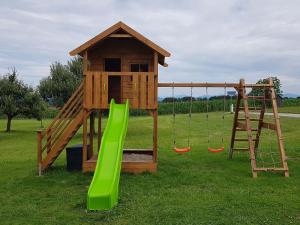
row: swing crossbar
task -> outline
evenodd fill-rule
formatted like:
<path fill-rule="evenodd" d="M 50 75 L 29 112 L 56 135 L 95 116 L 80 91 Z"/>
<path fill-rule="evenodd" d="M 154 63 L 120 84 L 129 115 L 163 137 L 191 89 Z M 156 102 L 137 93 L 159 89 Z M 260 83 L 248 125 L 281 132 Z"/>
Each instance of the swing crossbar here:
<path fill-rule="evenodd" d="M 218 87 L 222 88 L 226 87 L 227 88 L 239 88 L 241 87 L 240 83 L 208 83 L 204 82 L 202 83 L 194 82 L 196 83 L 191 82 L 189 83 L 158 83 L 158 87 L 203 87 L 214 88 L 214 87 L 218 88 Z M 245 87 L 252 88 L 258 88 L 267 87 L 271 87 L 271 85 L 269 84 L 245 84 Z"/>

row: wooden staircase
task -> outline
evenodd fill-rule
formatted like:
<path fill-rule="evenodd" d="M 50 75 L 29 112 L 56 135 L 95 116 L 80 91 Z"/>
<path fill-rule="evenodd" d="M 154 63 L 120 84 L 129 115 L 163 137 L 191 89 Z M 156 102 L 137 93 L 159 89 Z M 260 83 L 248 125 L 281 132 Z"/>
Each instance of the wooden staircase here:
<path fill-rule="evenodd" d="M 39 175 L 44 170 L 50 167 L 66 146 L 70 140 L 76 133 L 82 124 L 84 119 L 83 96 L 84 93 L 83 82 L 82 82 L 77 89 L 50 124 L 45 130 L 41 130 L 37 132 L 38 146 L 38 163 Z"/>
<path fill-rule="evenodd" d="M 238 93 L 232 133 L 231 143 L 229 155 L 230 160 L 233 156 L 233 153 L 237 151 L 246 151 L 250 153 L 250 160 L 252 169 L 252 173 L 253 177 L 257 177 L 257 172 L 262 171 L 284 172 L 284 174 L 287 178 L 289 176 L 288 165 L 287 165 L 285 152 L 279 117 L 278 113 L 276 96 L 272 79 L 269 79 L 268 85 L 262 85 L 262 87 L 257 86 L 253 87 L 246 85 L 244 80 L 240 80 L 240 86 L 241 87 L 237 88 Z M 269 129 L 275 131 L 277 138 L 279 152 L 280 158 L 280 166 L 266 167 L 257 167 L 257 153 L 261 136 L 261 133 L 263 128 Z M 273 115 L 274 119 L 274 123 L 269 123 L 264 121 L 264 119 L 266 108 L 266 100 L 270 101 L 272 108 Z M 248 96 L 246 92 L 246 88 L 262 88 L 263 96 Z M 249 106 L 249 100 L 256 101 L 260 101 L 259 107 L 253 106 L 255 107 Z M 244 142 L 248 145 L 241 147 L 235 147 L 236 142 Z M 237 138 L 237 132 L 244 132 L 246 137 L 244 138 Z M 253 118 L 254 113 L 258 113 L 259 117 L 257 118 Z M 256 120 L 257 124 L 254 123 Z M 239 112 L 243 112 L 242 114 Z"/>

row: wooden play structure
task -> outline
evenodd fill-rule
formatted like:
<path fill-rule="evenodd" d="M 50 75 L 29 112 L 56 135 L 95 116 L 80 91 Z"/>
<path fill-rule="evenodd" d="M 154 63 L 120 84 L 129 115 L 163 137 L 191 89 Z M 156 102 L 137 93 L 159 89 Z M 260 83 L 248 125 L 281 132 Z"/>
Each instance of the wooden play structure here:
<path fill-rule="evenodd" d="M 238 93 L 234 117 L 231 140 L 229 151 L 229 158 L 233 158 L 233 153 L 239 151 L 249 152 L 253 178 L 257 177 L 257 172 L 283 172 L 285 177 L 289 177 L 289 170 L 288 168 L 280 122 L 278 111 L 276 95 L 272 79 L 270 77 L 267 84 L 246 84 L 244 79 L 241 79 L 239 83 L 159 83 L 157 87 L 167 87 L 172 88 L 176 87 L 204 88 L 234 88 Z M 278 154 L 279 158 L 277 163 L 275 163 L 275 159 L 272 158 L 273 164 L 269 163 L 268 165 L 262 164 L 264 166 L 257 166 L 259 146 L 262 130 L 265 129 L 275 131 L 278 148 Z M 265 121 L 265 113 L 268 102 L 272 109 L 272 117 L 275 121 L 272 123 Z M 247 89 L 260 89 L 263 94 L 254 96 L 247 94 Z M 224 145 L 217 149 L 212 148 L 208 145 L 208 151 L 213 152 L 220 152 L 224 150 Z M 187 152 L 191 150 L 188 142 L 188 146 L 181 148 L 176 152 Z M 249 106 L 249 102 L 254 101 L 259 101 L 258 106 Z M 239 142 L 245 143 L 245 147 L 234 147 Z M 237 132 L 244 133 L 244 138 L 236 137 Z M 253 113 L 258 113 L 260 118 L 254 118 Z M 269 157 L 273 157 L 271 153 L 269 153 Z"/>
<path fill-rule="evenodd" d="M 38 167 L 40 173 L 50 167 L 82 125 L 83 131 L 82 139 L 83 149 L 83 161 L 82 168 L 83 172 L 94 171 L 97 160 L 97 155 L 101 144 L 102 126 L 101 118 L 104 111 L 109 109 L 109 104 L 112 98 L 118 103 L 123 103 L 129 98 L 130 108 L 147 110 L 153 118 L 153 145 L 151 149 L 124 149 L 123 154 L 122 171 L 137 173 L 145 171 L 155 172 L 157 168 L 157 152 L 158 148 L 157 139 L 157 128 L 158 88 L 195 87 L 210 88 L 208 87 L 236 88 L 238 94 L 231 141 L 230 159 L 235 151 L 249 151 L 253 177 L 256 177 L 258 171 L 282 171 L 288 177 L 288 170 L 277 108 L 276 98 L 273 84 L 271 80 L 268 84 L 245 84 L 244 79 L 237 83 L 158 83 L 158 65 L 168 66 L 165 62 L 165 57 L 169 57 L 170 53 L 154 43 L 122 22 L 119 22 L 70 52 L 71 56 L 79 55 L 83 57 L 84 75 L 82 82 L 48 127 L 42 131 L 38 131 Z M 261 168 L 256 166 L 256 149 L 259 143 L 260 133 L 263 128 L 272 129 L 277 134 L 281 165 L 274 167 L 267 167 Z M 274 124 L 264 122 L 265 105 L 261 105 L 257 127 L 254 127 L 250 112 L 252 108 L 247 105 L 250 98 L 264 99 L 271 99 L 273 112 L 275 120 Z M 264 96 L 247 96 L 246 88 L 264 88 Z M 94 130 L 96 118 L 98 120 L 97 143 L 94 143 Z M 144 160 L 136 159 L 125 155 L 145 155 Z M 235 147 L 235 142 L 243 142 L 248 144 L 243 148 Z M 246 138 L 236 138 L 236 133 L 244 131 Z M 186 152 L 190 150 L 190 145 L 185 149 L 176 150 Z"/>
<path fill-rule="evenodd" d="M 38 155 L 40 171 L 47 169 L 59 155 L 80 127 L 83 126 L 83 171 L 94 171 L 96 165 L 97 155 L 96 153 L 100 148 L 102 131 L 101 124 L 101 116 L 104 110 L 108 110 L 111 99 L 114 99 L 118 103 L 122 103 L 129 99 L 131 109 L 143 109 L 148 111 L 153 117 L 153 145 L 152 149 L 130 149 L 124 150 L 124 160 L 122 164 L 123 171 L 131 172 L 156 171 L 157 165 L 157 95 L 158 73 L 158 65 L 167 66 L 164 58 L 170 56 L 170 53 L 163 49 L 128 26 L 121 22 L 114 25 L 77 48 L 70 52 L 71 56 L 79 55 L 83 57 L 84 74 L 83 81 L 46 130 L 38 133 Z M 97 151 L 93 147 L 94 126 L 96 113 L 98 116 L 98 128 Z M 137 161 L 130 157 L 130 161 L 126 159 L 126 154 L 148 156 L 142 161 Z M 88 121 L 90 122 L 89 127 L 90 128 L 88 133 Z"/>

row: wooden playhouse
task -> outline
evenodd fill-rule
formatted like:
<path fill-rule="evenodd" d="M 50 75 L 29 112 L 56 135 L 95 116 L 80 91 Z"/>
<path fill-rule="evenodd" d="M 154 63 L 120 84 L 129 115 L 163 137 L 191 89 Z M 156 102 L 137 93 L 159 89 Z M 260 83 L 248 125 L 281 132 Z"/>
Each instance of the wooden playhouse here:
<path fill-rule="evenodd" d="M 83 57 L 83 81 L 46 130 L 38 132 L 38 157 L 39 171 L 45 170 L 52 164 L 81 126 L 83 126 L 83 160 L 82 169 L 84 172 L 89 171 L 94 171 L 97 159 L 97 155 L 101 142 L 101 119 L 103 111 L 108 109 L 110 101 L 113 97 L 117 103 L 122 103 L 129 99 L 131 109 L 146 109 L 153 118 L 153 145 L 151 149 L 125 149 L 123 158 L 122 169 L 124 171 L 137 173 L 145 171 L 154 172 L 157 168 L 157 113 L 158 65 L 167 66 L 165 62 L 165 57 L 169 57 L 170 53 L 157 45 L 122 22 L 119 22 L 109 28 L 70 52 L 71 56 L 79 55 Z M 95 122 L 98 117 L 98 122 L 97 143 L 94 143 L 94 132 Z"/>
<path fill-rule="evenodd" d="M 170 53 L 157 45 L 122 22 L 119 22 L 70 52 L 71 56 L 79 55 L 83 57 L 83 81 L 48 127 L 42 131 L 38 131 L 38 149 L 37 153 L 39 173 L 51 166 L 81 126 L 83 127 L 82 142 L 82 171 L 94 171 L 101 142 L 102 129 L 101 124 L 103 112 L 109 109 L 110 100 L 114 99 L 117 103 L 123 103 L 129 99 L 131 109 L 140 109 L 147 110 L 153 119 L 152 136 L 152 147 L 147 149 L 123 149 L 122 171 L 137 173 L 145 171 L 153 172 L 157 171 L 157 130 L 158 88 L 178 88 L 182 87 L 197 88 L 226 88 L 233 88 L 238 92 L 233 123 L 231 141 L 228 158 L 232 158 L 234 152 L 244 151 L 249 153 L 253 177 L 257 177 L 257 172 L 283 172 L 287 178 L 289 173 L 277 106 L 275 89 L 271 77 L 265 84 L 247 84 L 243 78 L 239 83 L 158 83 L 158 65 L 166 66 L 165 57 L 169 57 Z M 272 156 L 272 164 L 257 164 L 259 161 L 257 157 L 262 129 L 274 131 L 278 145 L 278 163 L 275 164 Z M 266 105 L 272 106 L 272 114 L 273 120 L 265 120 Z M 98 118 L 97 143 L 94 143 L 95 122 Z M 252 96 L 248 94 L 254 89 L 260 89 L 260 96 Z M 251 105 L 255 101 L 261 102 L 258 107 Z M 236 146 L 239 142 L 244 143 L 245 146 Z M 258 118 L 253 117 L 258 114 Z"/>

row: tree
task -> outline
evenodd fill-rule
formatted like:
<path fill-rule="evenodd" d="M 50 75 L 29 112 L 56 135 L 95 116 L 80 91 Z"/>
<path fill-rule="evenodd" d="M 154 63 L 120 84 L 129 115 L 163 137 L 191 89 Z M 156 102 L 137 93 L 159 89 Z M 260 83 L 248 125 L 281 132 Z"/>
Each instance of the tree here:
<path fill-rule="evenodd" d="M 26 85 L 20 80 L 18 80 L 17 76 L 17 72 L 14 67 L 11 72 L 1 77 L 0 78 L 0 111 L 7 116 L 7 122 L 6 131 L 9 132 L 11 131 L 11 122 L 13 118 L 20 114 L 22 114 L 26 116 L 30 116 L 35 118 L 39 118 L 43 110 L 45 110 L 44 104 L 38 92 L 35 91 L 30 87 Z"/>
<path fill-rule="evenodd" d="M 82 57 L 75 57 L 66 63 L 68 65 L 64 65 L 58 62 L 53 63 L 50 67 L 50 75 L 46 78 L 41 80 L 38 88 L 40 93 L 44 100 L 57 107 L 63 106 L 65 102 L 69 99 L 80 83 L 82 79 L 83 75 L 82 64 Z"/>
<path fill-rule="evenodd" d="M 190 102 L 191 101 L 191 97 L 190 96 L 187 96 L 180 98 L 180 101 L 185 102 Z M 192 97 L 192 100 L 193 102 L 197 100 L 196 99 L 195 97 Z"/>
<path fill-rule="evenodd" d="M 282 97 L 283 95 L 283 93 L 281 89 L 281 83 L 280 79 L 275 76 L 276 77 L 271 77 L 272 81 L 273 79 L 274 89 L 277 96 Z M 264 91 L 263 88 L 253 88 L 249 94 L 250 95 L 256 96 L 260 96 L 264 95 Z M 269 82 L 269 80 L 267 79 L 259 79 L 257 83 L 255 84 L 265 84 Z"/>
<path fill-rule="evenodd" d="M 178 99 L 174 97 L 175 98 L 171 97 L 167 97 L 163 99 L 162 102 L 164 103 L 168 103 L 177 102 L 178 100 Z"/>
<path fill-rule="evenodd" d="M 24 97 L 25 104 L 24 111 L 24 115 L 25 115 L 30 118 L 35 118 L 40 121 L 41 121 L 41 128 L 42 126 L 42 121 L 45 111 L 46 113 L 47 105 L 45 101 L 44 102 L 41 96 L 37 90 L 34 91 L 30 92 L 28 92 Z"/>

